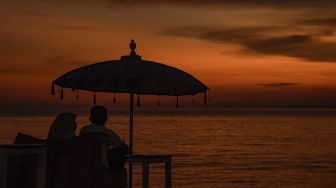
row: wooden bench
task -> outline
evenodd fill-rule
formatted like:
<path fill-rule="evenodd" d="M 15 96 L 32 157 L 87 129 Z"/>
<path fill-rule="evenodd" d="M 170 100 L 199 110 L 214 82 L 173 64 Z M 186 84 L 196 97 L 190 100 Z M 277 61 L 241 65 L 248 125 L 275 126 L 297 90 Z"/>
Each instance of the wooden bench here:
<path fill-rule="evenodd" d="M 7 172 L 8 160 L 9 156 L 17 156 L 32 155 L 36 155 L 38 160 L 37 167 L 36 188 L 45 188 L 45 180 L 46 158 L 46 145 L 38 144 L 21 144 L 17 145 L 10 144 L 0 145 L 0 188 L 7 188 Z M 126 162 L 133 163 L 138 163 L 142 164 L 142 188 L 149 188 L 149 167 L 151 163 L 165 163 L 165 188 L 172 188 L 172 174 L 171 167 L 172 169 L 171 155 L 134 155 L 126 158 Z"/>

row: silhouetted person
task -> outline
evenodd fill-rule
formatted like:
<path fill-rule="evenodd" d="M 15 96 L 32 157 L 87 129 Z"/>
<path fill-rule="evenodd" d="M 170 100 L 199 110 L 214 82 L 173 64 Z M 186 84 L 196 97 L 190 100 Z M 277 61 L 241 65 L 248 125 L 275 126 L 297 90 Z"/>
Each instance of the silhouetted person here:
<path fill-rule="evenodd" d="M 49 129 L 47 140 L 49 142 L 59 141 L 62 140 L 75 137 L 75 131 L 77 127 L 76 118 L 76 114 L 70 113 L 60 113 L 55 119 Z"/>
<path fill-rule="evenodd" d="M 107 157 L 108 158 L 112 159 L 111 152 L 115 151 L 110 149 L 117 149 L 123 153 L 129 153 L 129 148 L 120 138 L 115 132 L 110 129 L 106 128 L 105 125 L 108 119 L 107 112 L 106 108 L 102 106 L 93 106 L 91 109 L 90 116 L 90 120 L 92 124 L 86 126 L 81 129 L 80 133 L 81 135 L 90 134 L 95 134 L 100 136 L 105 143 L 103 143 L 105 146 L 102 151 L 102 161 L 105 165 L 106 166 L 114 166 L 112 165 L 111 164 L 111 159 L 110 161 L 106 161 Z M 114 156 L 116 157 L 116 153 Z M 107 164 L 110 163 L 110 165 Z"/>
<path fill-rule="evenodd" d="M 101 156 L 101 144 L 98 136 L 88 134 L 73 138 L 65 139 L 60 141 L 49 143 L 48 149 L 49 159 L 47 165 L 47 171 L 46 188 L 119 188 L 123 188 L 127 186 L 125 171 L 111 171 L 102 165 Z"/>

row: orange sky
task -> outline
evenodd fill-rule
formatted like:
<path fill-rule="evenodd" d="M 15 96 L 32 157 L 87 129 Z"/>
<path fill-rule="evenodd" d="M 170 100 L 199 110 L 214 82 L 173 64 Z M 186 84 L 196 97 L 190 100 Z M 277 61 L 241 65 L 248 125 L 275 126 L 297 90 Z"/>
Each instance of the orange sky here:
<path fill-rule="evenodd" d="M 214 0 L 206 1 L 153 1 L 149 0 L 131 1 L 123 1 L 103 0 L 99 1 L 81 0 L 58 1 L 54 0 L 5 0 L 0 2 L 0 92 L 0 105 L 4 108 L 35 108 L 53 106 L 88 104 L 92 102 L 90 97 L 83 97 L 79 102 L 75 102 L 70 91 L 66 101 L 61 102 L 55 97 L 50 96 L 50 83 L 63 73 L 80 66 L 106 60 L 117 59 L 129 53 L 128 44 L 131 38 L 135 38 L 137 43 L 137 53 L 147 60 L 152 60 L 179 68 L 193 75 L 211 88 L 212 106 L 316 106 L 325 107 L 336 106 L 336 13 L 336 2 L 327 0 L 317 1 L 310 0 L 292 1 L 270 1 L 262 0 L 251 3 L 242 0 L 234 1 L 224 0 L 219 2 Z M 108 103 L 109 97 L 102 97 L 101 103 Z M 153 104 L 156 104 L 156 97 L 153 97 Z"/>

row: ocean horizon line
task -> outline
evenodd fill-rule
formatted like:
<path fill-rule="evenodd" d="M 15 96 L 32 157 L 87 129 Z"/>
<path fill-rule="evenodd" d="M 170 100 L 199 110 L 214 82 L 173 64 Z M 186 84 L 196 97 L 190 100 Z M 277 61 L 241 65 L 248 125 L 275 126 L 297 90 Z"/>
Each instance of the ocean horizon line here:
<path fill-rule="evenodd" d="M 167 107 L 141 107 L 139 108 L 135 108 L 135 113 L 139 115 L 202 115 L 255 115 L 259 114 L 270 115 L 282 114 L 295 115 L 318 114 L 316 115 L 331 114 L 336 114 L 336 108 L 326 107 L 285 107 L 183 107 L 179 108 Z M 12 109 L 0 110 L 0 117 L 13 117 L 36 116 L 55 116 L 60 113 L 65 112 L 70 112 L 78 114 L 78 116 L 85 116 L 89 115 L 90 108 L 65 108 L 51 109 L 41 108 L 39 109 Z M 125 107 L 121 108 L 111 107 L 107 109 L 111 115 L 121 115 L 129 116 L 129 109 Z"/>

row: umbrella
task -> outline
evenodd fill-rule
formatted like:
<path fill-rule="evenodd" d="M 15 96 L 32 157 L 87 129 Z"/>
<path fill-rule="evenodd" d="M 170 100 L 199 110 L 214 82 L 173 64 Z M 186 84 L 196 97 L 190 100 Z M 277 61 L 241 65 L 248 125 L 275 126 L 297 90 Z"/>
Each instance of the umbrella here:
<path fill-rule="evenodd" d="M 56 85 L 62 88 L 60 98 L 63 99 L 63 88 L 71 88 L 74 90 L 84 90 L 94 92 L 94 104 L 96 101 L 96 92 L 125 93 L 129 93 L 130 101 L 130 134 L 129 138 L 130 154 L 133 154 L 133 122 L 134 94 L 138 95 L 138 100 L 137 104 L 139 105 L 139 95 L 157 95 L 176 96 L 176 107 L 179 106 L 178 97 L 185 95 L 194 95 L 198 93 L 204 93 L 204 103 L 206 103 L 206 92 L 209 88 L 191 75 L 183 71 L 173 67 L 152 61 L 142 60 L 141 56 L 137 55 L 135 51 L 136 47 L 137 46 L 133 39 L 129 45 L 131 51 L 129 56 L 123 56 L 118 60 L 105 61 L 81 67 L 70 71 L 61 76 L 52 82 L 52 87 L 51 92 L 55 95 L 54 86 Z"/>

